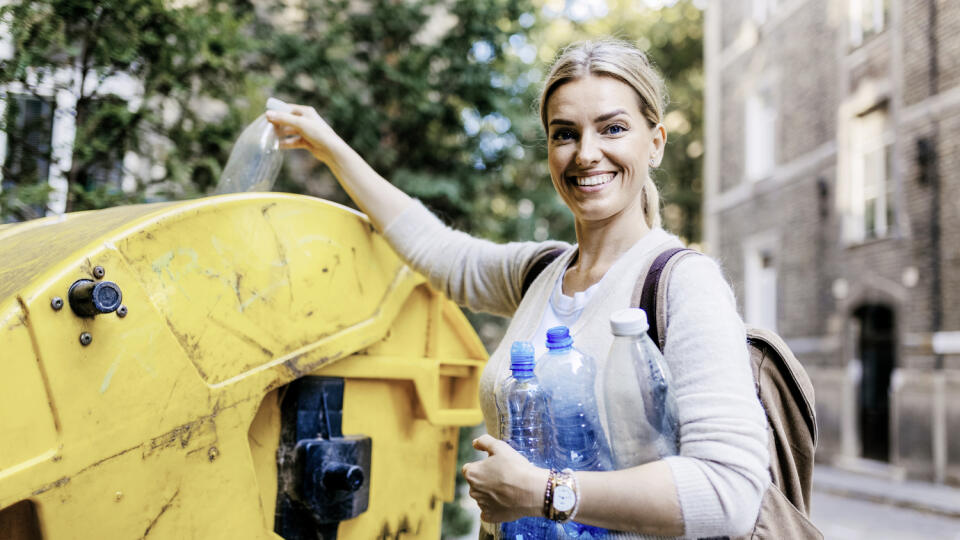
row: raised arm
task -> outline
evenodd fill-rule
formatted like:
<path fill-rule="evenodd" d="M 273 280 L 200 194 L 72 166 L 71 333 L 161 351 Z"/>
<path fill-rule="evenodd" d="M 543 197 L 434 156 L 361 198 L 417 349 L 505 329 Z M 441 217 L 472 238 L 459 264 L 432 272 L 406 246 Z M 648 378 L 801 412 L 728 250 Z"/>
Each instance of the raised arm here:
<path fill-rule="evenodd" d="M 519 242 L 497 244 L 447 227 L 423 206 L 381 176 L 335 133 L 312 107 L 292 105 L 293 113 L 267 112 L 267 117 L 280 131 L 282 149 L 305 148 L 330 168 L 344 189 L 403 259 L 416 270 L 426 276 L 432 285 L 458 303 L 471 309 L 506 316 L 511 316 L 520 301 L 522 280 L 531 263 L 547 250 L 570 247 L 560 242 Z"/>
<path fill-rule="evenodd" d="M 381 176 L 328 125 L 312 107 L 291 104 L 292 113 L 267 111 L 267 119 L 275 125 L 280 133 L 282 149 L 300 148 L 308 150 L 318 159 L 328 166 L 350 197 L 370 219 L 377 230 L 383 232 L 414 200 Z"/>

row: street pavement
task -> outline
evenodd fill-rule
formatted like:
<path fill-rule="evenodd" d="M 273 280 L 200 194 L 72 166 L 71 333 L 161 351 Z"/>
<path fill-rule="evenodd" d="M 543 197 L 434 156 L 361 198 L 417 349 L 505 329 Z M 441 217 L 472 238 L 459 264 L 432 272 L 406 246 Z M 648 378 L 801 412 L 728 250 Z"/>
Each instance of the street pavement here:
<path fill-rule="evenodd" d="M 812 520 L 828 540 L 930 540 L 934 539 L 951 540 L 960 540 L 960 519 L 947 517 L 907 508 L 815 491 L 812 500 Z"/>
<path fill-rule="evenodd" d="M 893 480 L 879 476 L 852 472 L 826 466 L 819 465 L 815 468 L 811 518 L 828 540 L 910 540 L 929 539 L 960 540 L 960 489 L 923 482 Z"/>

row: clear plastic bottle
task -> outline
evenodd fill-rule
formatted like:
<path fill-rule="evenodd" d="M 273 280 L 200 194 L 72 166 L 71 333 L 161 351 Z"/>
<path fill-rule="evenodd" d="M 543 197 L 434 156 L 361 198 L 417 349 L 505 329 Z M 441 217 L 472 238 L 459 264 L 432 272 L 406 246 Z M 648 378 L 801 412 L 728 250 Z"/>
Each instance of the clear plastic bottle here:
<path fill-rule="evenodd" d="M 221 194 L 254 191 L 270 191 L 282 165 L 283 157 L 279 144 L 279 138 L 272 124 L 267 121 L 265 115 L 260 115 L 250 125 L 246 127 L 234 145 L 227 163 L 221 175 L 215 194 Z M 268 98 L 266 105 L 267 110 L 274 110 L 282 112 L 291 112 L 290 106 L 278 99 Z"/>
<path fill-rule="evenodd" d="M 603 388 L 615 469 L 627 468 L 677 454 L 679 429 L 676 398 L 671 386 L 671 375 L 660 351 L 647 334 L 648 322 L 644 311 L 635 307 L 614 312 L 609 320 L 614 338 L 604 370 Z"/>
<path fill-rule="evenodd" d="M 534 374 L 534 350 L 531 343 L 524 341 L 516 341 L 511 346 L 511 375 L 501 386 L 496 399 L 500 420 L 500 437 L 537 467 L 549 467 L 548 458 L 549 439 L 551 433 L 547 408 L 547 394 L 540 386 Z M 556 524 L 542 517 L 527 517 L 512 522 L 504 523 L 500 527 L 498 537 L 507 540 L 556 539 Z"/>
<path fill-rule="evenodd" d="M 594 359 L 575 348 L 567 326 L 548 328 L 546 345 L 548 350 L 538 359 L 535 372 L 543 387 L 547 390 L 550 399 L 549 410 L 554 433 L 552 459 L 554 468 L 593 471 L 613 469 L 609 448 L 600 422 L 594 387 L 596 381 L 597 369 Z M 574 538 L 582 540 L 603 538 L 607 535 L 605 529 L 568 521 L 559 528 L 560 538 Z"/>

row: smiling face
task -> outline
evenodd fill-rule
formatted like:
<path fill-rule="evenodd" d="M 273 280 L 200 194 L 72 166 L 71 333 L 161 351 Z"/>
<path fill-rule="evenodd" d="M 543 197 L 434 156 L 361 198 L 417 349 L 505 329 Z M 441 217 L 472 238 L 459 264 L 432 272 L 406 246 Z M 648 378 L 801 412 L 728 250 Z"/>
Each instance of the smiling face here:
<path fill-rule="evenodd" d="M 605 221 L 622 217 L 643 222 L 641 191 L 647 178 L 649 162 L 659 163 L 666 134 L 661 125 L 652 129 L 642 113 L 639 99 L 633 88 L 616 78 L 603 76 L 588 76 L 562 84 L 554 90 L 546 105 L 549 167 L 555 188 L 580 223 Z"/>

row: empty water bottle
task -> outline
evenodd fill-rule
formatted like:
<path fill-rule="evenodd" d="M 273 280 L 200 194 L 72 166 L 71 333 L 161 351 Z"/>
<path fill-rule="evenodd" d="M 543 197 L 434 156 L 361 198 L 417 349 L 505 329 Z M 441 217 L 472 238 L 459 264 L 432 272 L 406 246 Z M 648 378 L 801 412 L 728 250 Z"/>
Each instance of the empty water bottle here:
<path fill-rule="evenodd" d="M 546 345 L 548 350 L 538 359 L 535 371 L 542 385 L 548 392 L 550 399 L 549 408 L 554 434 L 552 458 L 554 468 L 594 471 L 611 469 L 610 451 L 600 422 L 594 388 L 597 371 L 593 358 L 575 348 L 567 326 L 548 328 Z M 583 540 L 602 538 L 607 534 L 605 529 L 568 521 L 560 529 L 561 538 L 575 538 Z"/>
<path fill-rule="evenodd" d="M 534 373 L 534 348 L 529 342 L 517 341 L 511 347 L 511 376 L 501 385 L 496 400 L 500 417 L 500 437 L 537 467 L 550 467 L 547 459 L 550 434 L 546 392 L 540 387 Z M 499 538 L 511 540 L 555 539 L 556 524 L 542 517 L 528 517 L 500 525 Z"/>
<path fill-rule="evenodd" d="M 614 462 L 616 469 L 627 468 L 677 454 L 679 431 L 676 399 L 671 386 L 671 375 L 660 351 L 648 335 L 648 323 L 645 311 L 631 307 L 611 314 L 610 323 L 614 338 L 604 370 L 604 396 Z"/>
<path fill-rule="evenodd" d="M 215 191 L 216 194 L 221 194 L 254 191 L 270 191 L 282 165 L 283 156 L 279 146 L 279 138 L 273 125 L 267 121 L 265 115 L 260 115 L 243 131 L 235 143 Z M 291 112 L 289 105 L 275 98 L 268 98 L 266 106 L 267 110 L 274 110 L 282 112 Z"/>

